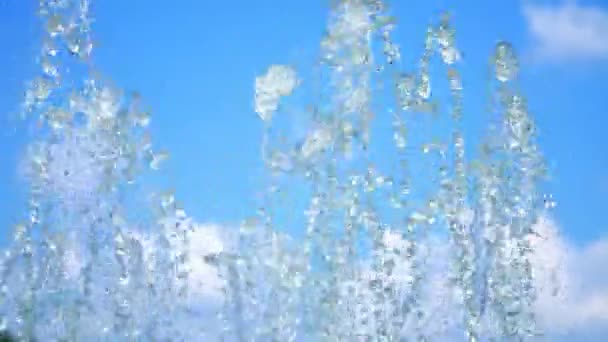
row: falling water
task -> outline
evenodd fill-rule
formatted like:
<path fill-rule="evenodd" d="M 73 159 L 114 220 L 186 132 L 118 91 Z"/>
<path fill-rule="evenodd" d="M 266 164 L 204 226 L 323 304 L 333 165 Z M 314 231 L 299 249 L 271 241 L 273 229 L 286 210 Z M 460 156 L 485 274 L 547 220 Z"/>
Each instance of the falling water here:
<path fill-rule="evenodd" d="M 288 65 L 273 65 L 255 80 L 255 109 L 264 126 L 261 157 L 268 169 L 268 185 L 257 213 L 243 222 L 231 248 L 205 255 L 195 254 L 190 241 L 195 226 L 170 190 L 156 195 L 149 238 L 135 235 L 123 193 L 146 169 L 159 170 L 169 154 L 153 149 L 147 127 L 151 120 L 138 95 L 125 95 L 97 73 L 89 58 L 93 51 L 89 0 L 41 0 L 40 15 L 45 31 L 41 52 L 39 76 L 29 83 L 23 105 L 24 118 L 36 122 L 39 129 L 29 145 L 27 160 L 30 197 L 24 221 L 14 228 L 14 241 L 3 253 L 0 282 L 1 329 L 9 331 L 20 340 L 111 340 L 342 341 L 523 340 L 540 334 L 532 309 L 536 293 L 530 259 L 530 237 L 543 209 L 539 189 L 544 173 L 543 159 L 535 141 L 535 125 L 517 85 L 518 59 L 510 43 L 498 42 L 492 57 L 492 122 L 475 161 L 465 155 L 463 87 L 459 63 L 462 57 L 448 13 L 427 29 L 419 63 L 411 70 L 404 69 L 399 46 L 391 38 L 397 22 L 382 0 L 333 0 L 318 62 L 320 78 L 327 81 L 319 94 Z M 223 304 L 216 315 L 202 315 L 193 308 L 191 270 L 194 260 L 202 260 L 219 273 Z M 392 121 L 394 143 L 395 168 L 389 170 L 373 163 L 373 121 L 382 116 Z M 275 122 L 282 116 L 291 119 L 282 99 L 298 92 L 302 94 L 310 124 L 306 136 L 284 139 L 283 127 Z M 301 240 L 285 235 L 286 215 L 303 233 Z M 305 210 L 282 200 L 290 194 L 308 201 Z M 78 265 L 70 264 L 69 251 L 78 251 Z M 437 95 L 443 91 L 450 95 L 443 103 Z"/>

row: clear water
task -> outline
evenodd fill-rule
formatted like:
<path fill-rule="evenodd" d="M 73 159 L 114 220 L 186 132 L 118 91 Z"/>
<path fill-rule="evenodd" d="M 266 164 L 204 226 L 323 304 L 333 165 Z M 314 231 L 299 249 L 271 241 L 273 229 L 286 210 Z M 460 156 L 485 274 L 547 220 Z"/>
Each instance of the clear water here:
<path fill-rule="evenodd" d="M 46 31 L 42 44 L 39 75 L 29 83 L 22 107 L 23 119 L 39 123 L 29 146 L 25 168 L 29 183 L 29 206 L 24 209 L 26 219 L 14 229 L 14 242 L 3 252 L 0 302 L 2 327 L 21 340 L 57 341 L 96 340 L 119 341 L 348 341 L 525 340 L 543 333 L 536 323 L 533 307 L 537 294 L 531 257 L 536 224 L 553 203 L 539 192 L 546 173 L 533 122 L 518 86 L 519 59 L 509 43 L 499 42 L 491 59 L 492 118 L 485 138 L 474 156 L 465 155 L 467 139 L 463 132 L 463 88 L 459 68 L 462 57 L 448 14 L 435 18 L 422 41 L 421 60 L 414 66 L 403 66 L 399 46 L 391 39 L 398 26 L 383 0 L 333 0 L 315 71 L 324 84 L 305 84 L 291 65 L 273 65 L 255 79 L 254 108 L 265 126 L 260 155 L 267 167 L 268 183 L 258 212 L 245 219 L 228 244 L 217 242 L 217 235 L 199 236 L 193 223 L 170 190 L 154 194 L 150 206 L 134 208 L 124 194 L 149 170 L 161 170 L 168 153 L 156 149 L 149 134 L 150 119 L 138 94 L 128 96 L 97 73 L 89 61 L 93 48 L 88 0 L 40 0 L 40 20 Z M 378 114 L 391 116 L 391 130 L 381 133 L 393 140 L 395 168 L 375 166 L 373 122 Z M 294 112 L 306 116 L 306 133 L 295 137 L 288 129 Z M 302 233 L 300 237 L 289 237 L 283 225 L 295 225 Z M 132 210 L 145 211 L 149 217 L 139 223 Z M 137 234 L 131 228 L 143 222 L 150 228 Z M 203 292 L 209 303 L 193 301 Z M 288 102 L 290 96 L 303 98 L 303 103 Z M 204 280 L 200 285 L 192 274 Z"/>

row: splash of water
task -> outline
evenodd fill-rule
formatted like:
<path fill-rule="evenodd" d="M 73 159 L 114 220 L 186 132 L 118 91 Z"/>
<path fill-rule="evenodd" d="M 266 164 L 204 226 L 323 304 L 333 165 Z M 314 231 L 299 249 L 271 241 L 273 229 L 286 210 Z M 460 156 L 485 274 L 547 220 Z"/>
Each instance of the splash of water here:
<path fill-rule="evenodd" d="M 265 126 L 261 155 L 270 172 L 270 183 L 256 216 L 243 222 L 234 247 L 209 255 L 194 254 L 190 244 L 194 226 L 171 191 L 157 194 L 150 239 L 135 235 L 122 192 L 147 169 L 158 170 L 169 154 L 153 150 L 146 128 L 151 120 L 138 95 L 126 96 L 96 74 L 89 60 L 92 52 L 90 6 L 88 0 L 41 0 L 40 13 L 45 27 L 39 74 L 27 88 L 23 108 L 24 117 L 37 121 L 39 130 L 29 149 L 26 168 L 31 190 L 26 219 L 14 229 L 14 241 L 4 254 L 0 270 L 0 330 L 12 330 L 20 340 L 200 340 L 206 338 L 243 341 L 439 340 L 520 340 L 539 334 L 532 309 L 535 293 L 529 238 L 542 210 L 539 186 L 545 169 L 535 138 L 534 124 L 516 84 L 519 67 L 514 49 L 506 42 L 497 44 L 493 61 L 496 118 L 476 164 L 465 159 L 465 139 L 462 132 L 463 86 L 458 66 L 461 56 L 448 14 L 427 30 L 418 67 L 409 73 L 402 69 L 400 49 L 390 36 L 397 25 L 383 0 L 340 0 L 332 2 L 326 34 L 320 45 L 320 72 L 327 83 L 321 94 L 309 96 L 310 132 L 299 141 L 277 142 L 277 116 L 284 115 L 282 98 L 307 89 L 290 66 L 274 65 L 255 80 L 255 109 Z M 199 315 L 192 303 L 192 264 L 200 258 L 219 272 L 223 305 L 217 317 Z M 391 117 L 397 167 L 391 172 L 374 165 L 371 150 L 374 117 Z M 444 71 L 450 96 L 445 111 L 437 96 L 442 83 L 432 78 L 431 66 Z M 298 217 L 293 224 L 302 228 L 304 239 L 293 239 L 281 232 L 286 214 Z M 282 200 L 289 192 L 309 202 L 301 213 Z M 415 133 L 417 128 L 438 126 L 447 123 L 450 129 L 437 131 L 437 138 Z M 69 250 L 78 249 L 81 263 L 68 262 Z M 199 330 L 215 326 L 223 327 L 205 338 Z M 378 93 L 391 88 L 395 98 L 390 100 Z"/>

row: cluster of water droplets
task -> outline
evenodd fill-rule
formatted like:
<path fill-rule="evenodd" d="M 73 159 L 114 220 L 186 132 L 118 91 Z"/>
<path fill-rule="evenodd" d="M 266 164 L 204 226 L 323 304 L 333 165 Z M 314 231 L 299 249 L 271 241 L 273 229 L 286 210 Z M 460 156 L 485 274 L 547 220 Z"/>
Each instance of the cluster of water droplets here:
<path fill-rule="evenodd" d="M 41 0 L 39 13 L 45 27 L 39 60 L 40 74 L 27 85 L 22 117 L 35 125 L 35 132 L 28 147 L 23 169 L 29 183 L 28 215 L 14 228 L 14 243 L 3 253 L 0 308 L 2 313 L 1 330 L 7 330 L 20 340 L 149 340 L 193 337 L 199 334 L 176 326 L 174 320 L 187 311 L 189 266 L 188 241 L 193 225 L 170 192 L 154 195 L 154 217 L 140 223 L 129 216 L 128 194 L 132 185 L 146 169 L 158 170 L 169 154 L 153 150 L 147 127 L 151 119 L 138 94 L 126 95 L 96 72 L 91 62 L 92 51 L 90 5 L 88 0 Z M 148 242 L 141 237 L 146 231 L 156 232 Z M 143 224 L 149 229 L 137 231 L 135 227 Z"/>
<path fill-rule="evenodd" d="M 0 262 L 0 330 L 11 330 L 20 340 L 165 340 L 310 341 L 492 340 L 519 340 L 538 334 L 532 309 L 535 298 L 534 277 L 530 261 L 532 228 L 543 209 L 539 188 L 545 169 L 536 143 L 534 124 L 516 84 L 519 67 L 515 53 L 509 43 L 499 42 L 492 60 L 495 119 L 476 163 L 465 158 L 465 139 L 462 131 L 463 85 L 458 66 L 461 56 L 448 14 L 427 30 L 418 67 L 410 73 L 402 70 L 400 48 L 391 39 L 396 22 L 383 0 L 333 0 L 326 33 L 320 45 L 319 78 L 325 81 L 309 98 L 307 110 L 298 112 L 309 119 L 306 134 L 293 140 L 284 139 L 279 119 L 286 114 L 283 98 L 302 91 L 306 84 L 289 65 L 274 65 L 255 80 L 254 108 L 263 122 L 262 158 L 269 170 L 268 184 L 256 215 L 243 221 L 233 247 L 205 255 L 192 252 L 191 239 L 195 226 L 170 190 L 153 195 L 152 220 L 133 222 L 125 194 L 146 169 L 157 170 L 169 154 L 154 150 L 147 129 L 150 119 L 138 95 L 127 96 L 94 72 L 90 59 L 92 51 L 90 5 L 87 0 L 41 0 L 40 15 L 45 24 L 40 75 L 28 85 L 23 108 L 24 116 L 37 124 L 37 134 L 29 148 L 24 168 L 31 188 L 27 217 L 14 229 L 14 240 Z M 223 304 L 217 316 L 201 317 L 193 305 L 192 267 L 199 260 L 218 272 Z M 394 150 L 397 160 L 392 170 L 374 164 L 371 152 L 374 117 L 392 120 Z M 439 82 L 431 78 L 432 65 L 444 71 L 450 96 L 444 112 L 436 95 Z M 415 134 L 420 127 L 432 130 L 440 121 L 450 127 L 431 136 Z M 302 231 L 302 238 L 290 238 L 284 231 Z M 378 93 L 387 89 L 395 96 L 391 101 Z M 132 228 L 146 223 L 148 236 Z M 301 207 L 292 198 L 307 201 Z M 205 337 L 204 330 L 219 330 Z"/>
<path fill-rule="evenodd" d="M 535 293 L 529 256 L 532 228 L 544 209 L 539 194 L 544 168 L 534 137 L 533 122 L 515 85 L 519 66 L 515 52 L 508 43 L 498 43 L 492 62 L 498 116 L 478 161 L 470 163 L 465 157 L 465 140 L 461 129 L 464 111 L 462 96 L 463 85 L 458 66 L 461 56 L 448 14 L 442 15 L 438 24 L 428 28 L 418 68 L 413 73 L 401 72 L 399 47 L 390 40 L 395 23 L 383 1 L 345 0 L 333 2 L 325 38 L 321 42 L 320 71 L 327 83 L 308 107 L 311 124 L 305 138 L 291 145 L 272 144 L 272 115 L 287 115 L 280 105 L 280 97 L 297 90 L 294 86 L 303 84 L 289 66 L 273 66 L 257 80 L 275 79 L 277 71 L 289 76 L 289 91 L 276 92 L 272 106 L 256 109 L 265 122 L 264 157 L 273 174 L 255 231 L 265 231 L 256 238 L 274 247 L 275 257 L 261 258 L 255 242 L 247 242 L 226 264 L 231 271 L 227 283 L 231 293 L 225 300 L 236 316 L 226 321 L 237 340 L 295 340 L 300 337 L 313 340 L 433 340 L 439 338 L 465 339 L 469 341 L 504 339 L 518 340 L 538 335 L 532 310 Z M 290 244 L 274 244 L 282 229 L 280 211 L 294 211 L 293 206 L 276 204 L 296 183 L 304 187 L 299 193 L 310 197 L 303 221 L 303 253 L 292 255 Z M 383 114 L 393 119 L 393 139 L 399 160 L 396 174 L 384 174 L 372 164 L 369 154 L 372 118 Z M 408 131 L 422 113 L 449 122 L 449 131 L 431 141 L 409 140 Z M 431 66 L 435 57 L 443 64 L 450 96 L 445 117 L 432 93 Z M 250 318 L 265 317 L 260 308 L 279 305 L 274 300 L 290 305 L 275 330 L 249 331 L 243 326 L 273 325 L 271 320 L 260 323 Z M 374 104 L 375 84 L 387 78 L 394 80 L 395 108 L 385 104 L 378 110 Z M 424 171 L 431 188 L 421 199 L 410 176 L 410 165 L 421 159 L 430 161 Z M 439 279 L 433 269 L 438 260 L 430 260 L 429 241 L 436 236 L 445 244 L 447 262 Z M 271 260 L 281 263 L 263 273 L 251 272 Z M 439 294 L 432 291 L 444 292 L 443 309 L 429 304 Z M 257 287 L 265 288 L 269 297 L 260 296 Z M 250 234 L 241 232 L 242 241 L 250 241 Z M 383 54 L 374 57 L 377 45 Z M 275 258 L 286 253 L 290 258 Z M 256 99 L 260 84 L 256 81 Z M 443 319 L 433 322 L 442 313 Z"/>

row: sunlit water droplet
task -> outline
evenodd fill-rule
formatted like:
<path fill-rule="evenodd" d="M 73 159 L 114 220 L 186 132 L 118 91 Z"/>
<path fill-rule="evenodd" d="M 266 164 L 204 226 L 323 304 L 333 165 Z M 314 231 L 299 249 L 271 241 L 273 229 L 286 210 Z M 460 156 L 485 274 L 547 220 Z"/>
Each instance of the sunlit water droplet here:
<path fill-rule="evenodd" d="M 263 121 L 269 121 L 272 117 L 273 113 L 277 110 L 280 98 L 289 95 L 296 88 L 298 81 L 295 71 L 291 67 L 282 65 L 272 65 L 264 75 L 256 78 L 255 83 L 255 110 Z"/>
<path fill-rule="evenodd" d="M 47 19 L 47 30 L 51 36 L 52 37 L 56 36 L 63 33 L 65 31 L 65 27 L 63 22 L 63 18 L 59 15 L 55 14 L 53 15 Z"/>
<path fill-rule="evenodd" d="M 506 42 L 500 42 L 496 45 L 495 52 L 494 62 L 495 68 L 495 74 L 497 79 L 502 82 L 506 82 L 512 80 L 517 77 L 519 70 L 519 63 L 516 56 L 511 44 Z"/>

